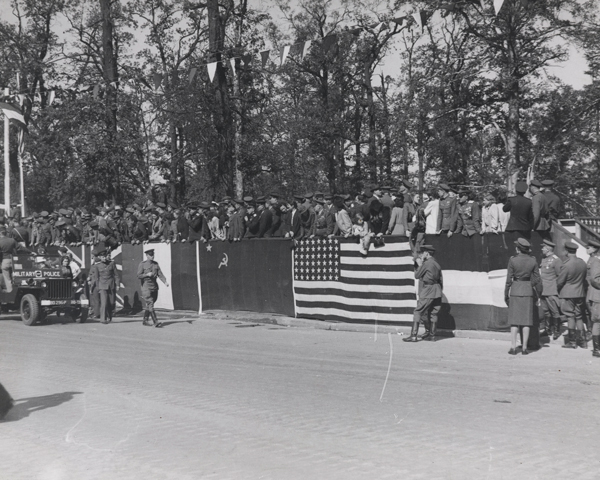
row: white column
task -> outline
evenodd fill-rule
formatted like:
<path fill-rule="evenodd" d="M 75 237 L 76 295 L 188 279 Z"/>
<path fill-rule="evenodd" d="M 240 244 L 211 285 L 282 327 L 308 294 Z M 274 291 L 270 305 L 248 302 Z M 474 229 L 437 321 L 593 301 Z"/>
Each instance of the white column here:
<path fill-rule="evenodd" d="M 10 214 L 10 174 L 9 141 L 9 128 L 10 122 L 9 118 L 5 114 L 4 123 L 4 165 L 5 169 L 4 190 L 5 214 L 7 218 Z M 7 98 L 9 95 L 9 89 L 5 87 L 4 93 Z"/>

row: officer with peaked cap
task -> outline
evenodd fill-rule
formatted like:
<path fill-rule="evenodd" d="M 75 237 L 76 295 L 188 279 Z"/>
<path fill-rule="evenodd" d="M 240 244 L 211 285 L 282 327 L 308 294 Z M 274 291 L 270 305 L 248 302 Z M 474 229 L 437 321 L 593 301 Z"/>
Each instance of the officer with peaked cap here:
<path fill-rule="evenodd" d="M 543 256 L 540 266 L 540 273 L 542 284 L 542 291 L 540 303 L 544 318 L 544 322 L 548 335 L 552 335 L 555 340 L 559 338 L 561 334 L 561 322 L 560 301 L 558 296 L 557 283 L 558 276 L 562 267 L 562 260 L 554 252 L 555 248 L 555 244 L 548 239 L 544 239 L 541 246 Z"/>
<path fill-rule="evenodd" d="M 587 281 L 588 287 L 586 299 L 592 325 L 593 356 L 600 357 L 600 242 L 594 240 L 590 240 L 586 248 L 589 258 L 587 265 Z"/>
<path fill-rule="evenodd" d="M 521 181 L 516 183 L 515 189 L 516 191 L 516 196 L 510 197 L 503 206 L 503 212 L 510 212 L 510 217 L 506 229 L 507 232 L 517 232 L 522 236 L 526 238 L 530 238 L 533 224 L 533 216 L 532 201 L 524 196 L 528 188 L 526 182 Z"/>
<path fill-rule="evenodd" d="M 568 331 L 563 348 L 587 348 L 587 343 L 583 335 L 583 310 L 585 307 L 585 282 L 587 274 L 587 265 L 582 259 L 578 258 L 576 254 L 578 247 L 576 243 L 569 241 L 564 244 L 565 249 L 567 253 L 557 280 L 557 287 L 561 301 L 561 310 L 568 322 Z"/>
<path fill-rule="evenodd" d="M 533 324 L 534 318 L 535 297 L 539 297 L 542 291 L 542 285 L 538 266 L 535 258 L 530 255 L 531 244 L 525 239 L 520 237 L 515 243 L 517 255 L 510 257 L 507 269 L 507 277 L 505 287 L 505 300 L 508 306 L 508 321 L 511 328 L 511 348 L 508 353 L 514 356 L 517 352 L 517 334 L 522 330 L 522 354 L 527 356 L 530 328 Z"/>
<path fill-rule="evenodd" d="M 100 299 L 100 323 L 107 324 L 112 321 L 113 311 L 116 299 L 116 292 L 119 288 L 120 281 L 118 271 L 115 263 L 111 260 L 106 247 L 104 243 L 100 242 L 92 252 L 100 261 L 94 264 L 90 270 L 90 286 L 93 291 L 98 291 Z"/>
<path fill-rule="evenodd" d="M 550 232 L 551 224 L 547 200 L 541 190 L 543 187 L 542 183 L 537 179 L 533 179 L 530 183 L 529 189 L 532 196 L 533 230 L 537 231 L 543 238 L 550 238 Z"/>
<path fill-rule="evenodd" d="M 418 296 L 417 306 L 414 311 L 413 323 L 411 331 L 411 335 L 402 340 L 408 342 L 416 342 L 420 339 L 431 341 L 435 341 L 437 326 L 438 314 L 440 310 L 442 301 L 443 277 L 441 267 L 433 257 L 436 249 L 430 245 L 422 245 L 416 261 L 418 267 L 415 273 L 415 279 L 419 279 Z M 417 337 L 420 321 L 424 322 L 425 332 L 421 337 Z"/>
<path fill-rule="evenodd" d="M 143 322 L 143 326 L 152 326 L 156 327 L 160 326 L 154 308 L 154 304 L 157 300 L 159 287 L 158 286 L 157 277 L 168 287 L 169 283 L 162 272 L 158 263 L 154 259 L 154 249 L 150 248 L 145 250 L 146 259 L 139 264 L 137 272 L 137 276 L 141 282 L 141 291 L 145 306 Z M 150 317 L 152 323 L 148 322 Z"/>
<path fill-rule="evenodd" d="M 449 195 L 450 187 L 446 184 L 442 183 L 438 185 L 439 205 L 439 212 L 437 229 L 438 233 L 446 233 L 449 238 L 457 228 L 458 216 L 458 211 L 457 198 Z"/>
<path fill-rule="evenodd" d="M 559 217 L 561 208 L 561 202 L 560 198 L 552 189 L 555 182 L 552 180 L 545 180 L 541 182 L 544 189 L 543 193 L 546 198 L 549 212 L 549 216 L 551 221 L 557 221 Z"/>

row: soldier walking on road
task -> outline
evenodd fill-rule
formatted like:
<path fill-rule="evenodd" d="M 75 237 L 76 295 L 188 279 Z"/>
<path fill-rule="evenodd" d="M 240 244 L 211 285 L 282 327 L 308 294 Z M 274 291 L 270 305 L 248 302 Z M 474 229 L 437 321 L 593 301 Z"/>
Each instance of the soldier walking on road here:
<path fill-rule="evenodd" d="M 408 342 L 415 342 L 419 341 L 418 332 L 420 322 L 423 321 L 426 332 L 419 338 L 429 341 L 435 341 L 437 326 L 438 314 L 440 310 L 442 301 L 443 278 L 441 267 L 433 257 L 435 250 L 433 246 L 429 245 L 422 245 L 420 253 L 416 260 L 418 267 L 415 273 L 415 278 L 419 280 L 418 299 L 414 315 L 411 336 L 402 340 Z"/>
<path fill-rule="evenodd" d="M 592 324 L 592 328 L 593 356 L 600 357 L 600 241 L 590 240 L 587 247 L 587 252 L 590 256 L 587 265 L 588 270 L 587 275 L 588 290 L 586 298 Z"/>
<path fill-rule="evenodd" d="M 119 275 L 115 263 L 111 260 L 106 248 L 103 243 L 99 243 L 94 253 L 99 258 L 99 262 L 94 264 L 90 272 L 90 286 L 92 291 L 98 290 L 100 298 L 100 321 L 104 324 L 111 323 L 116 299 L 116 292 L 119 288 Z"/>
<path fill-rule="evenodd" d="M 517 250 L 517 255 L 511 257 L 508 264 L 505 291 L 505 300 L 508 306 L 508 320 L 511 327 L 511 348 L 508 353 L 515 356 L 517 352 L 517 334 L 522 327 L 522 356 L 529 353 L 527 347 L 530 329 L 533 324 L 535 303 L 533 298 L 540 295 L 542 291 L 542 285 L 539 270 L 536 259 L 530 255 L 530 244 L 525 238 L 519 238 L 515 243 Z"/>
<path fill-rule="evenodd" d="M 557 283 L 557 279 L 562 266 L 562 261 L 554 252 L 555 244 L 548 240 L 543 240 L 542 247 L 543 258 L 540 265 L 540 272 L 543 288 L 541 298 L 541 305 L 544 317 L 545 328 L 549 336 L 553 335 L 554 340 L 558 339 L 561 334 L 561 324 L 560 301 L 558 296 Z"/>
<path fill-rule="evenodd" d="M 585 262 L 576 256 L 578 245 L 569 241 L 564 244 L 568 255 L 563 263 L 562 268 L 557 280 L 557 286 L 561 303 L 561 309 L 568 321 L 568 331 L 565 344 L 562 348 L 587 348 L 587 342 L 583 335 L 583 310 L 585 307 L 585 290 L 584 285 L 587 273 L 587 266 Z M 577 337 L 574 336 L 577 331 Z"/>
<path fill-rule="evenodd" d="M 158 322 L 154 308 L 154 304 L 157 299 L 159 289 L 157 279 L 158 278 L 168 287 L 169 285 L 157 262 L 154 261 L 154 249 L 149 249 L 145 251 L 147 258 L 139 264 L 137 275 L 141 282 L 142 286 L 142 297 L 145 303 L 145 307 L 143 325 L 150 326 L 159 327 L 160 323 Z M 149 316 L 153 322 L 149 323 Z"/>

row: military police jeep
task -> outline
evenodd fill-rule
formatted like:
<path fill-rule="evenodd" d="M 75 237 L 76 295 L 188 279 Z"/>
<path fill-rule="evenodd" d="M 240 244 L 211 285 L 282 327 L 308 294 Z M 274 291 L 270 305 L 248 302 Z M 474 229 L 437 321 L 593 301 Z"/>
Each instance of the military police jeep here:
<path fill-rule="evenodd" d="M 4 280 L 0 273 L 0 303 L 6 308 L 19 311 L 24 324 L 29 326 L 38 322 L 45 322 L 49 314 L 56 313 L 63 313 L 66 317 L 70 317 L 79 323 L 87 321 L 89 304 L 85 291 L 85 275 L 80 275 L 81 279 L 64 278 L 60 265 L 61 255 L 44 254 L 21 254 L 13 256 L 13 268 L 12 291 L 8 293 L 4 287 Z"/>

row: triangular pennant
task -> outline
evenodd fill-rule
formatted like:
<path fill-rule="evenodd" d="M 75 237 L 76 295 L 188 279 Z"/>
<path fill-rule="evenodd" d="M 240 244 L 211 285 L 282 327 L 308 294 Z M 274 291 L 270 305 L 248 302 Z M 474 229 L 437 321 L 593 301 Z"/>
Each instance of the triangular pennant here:
<path fill-rule="evenodd" d="M 391 22 L 393 22 L 399 25 L 400 26 L 402 26 L 407 17 L 403 16 L 401 17 L 399 17 L 391 19 Z"/>
<path fill-rule="evenodd" d="M 93 97 L 96 101 L 97 100 L 99 96 L 100 84 L 96 84 L 94 87 L 93 92 Z"/>
<path fill-rule="evenodd" d="M 373 28 L 374 33 L 377 34 L 380 32 L 384 25 L 384 23 L 382 22 L 380 23 L 375 25 Z"/>
<path fill-rule="evenodd" d="M 270 50 L 266 50 L 260 52 L 262 64 L 262 68 L 264 68 L 269 58 L 270 54 Z"/>
<path fill-rule="evenodd" d="M 312 44 L 312 40 L 308 40 L 304 42 L 304 43 L 302 51 L 302 59 L 304 59 L 308 53 Z"/>
<path fill-rule="evenodd" d="M 247 66 L 251 63 L 252 59 L 252 55 L 250 54 L 243 54 L 241 58 L 245 66 Z"/>
<path fill-rule="evenodd" d="M 52 105 L 53 102 L 55 98 L 55 92 L 54 90 L 50 90 L 48 94 L 47 101 L 49 106 Z"/>
<path fill-rule="evenodd" d="M 218 62 L 212 62 L 207 64 L 208 73 L 211 83 L 213 82 Z"/>
<path fill-rule="evenodd" d="M 157 72 L 153 74 L 153 78 L 154 88 L 155 90 L 159 88 L 161 84 L 163 79 L 163 75 L 160 73 Z"/>
<path fill-rule="evenodd" d="M 495 14 L 498 15 L 503 5 L 504 1 L 505 0 L 494 0 L 493 4 L 494 6 Z"/>
<path fill-rule="evenodd" d="M 283 46 L 280 51 L 280 66 L 283 66 L 289 54 L 290 50 L 290 46 Z"/>
<path fill-rule="evenodd" d="M 23 107 L 26 97 L 26 95 L 24 94 L 19 94 L 18 97 L 20 107 Z"/>
<path fill-rule="evenodd" d="M 188 78 L 188 83 L 191 84 L 196 74 L 198 68 L 194 67 L 190 70 Z"/>
<path fill-rule="evenodd" d="M 328 52 L 331 48 L 333 45 L 337 44 L 338 38 L 339 37 L 336 34 L 330 35 L 323 38 L 322 47 L 324 53 L 328 53 Z"/>
<path fill-rule="evenodd" d="M 231 58 L 230 61 L 231 68 L 232 70 L 233 76 L 236 76 L 236 60 L 235 58 Z"/>
<path fill-rule="evenodd" d="M 424 17 L 423 12 L 419 11 L 413 14 L 412 15 L 412 16 L 419 28 L 422 33 L 423 31 L 424 21 Z"/>

